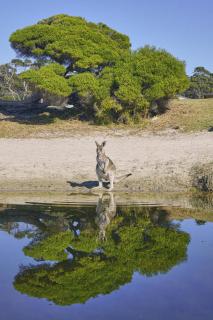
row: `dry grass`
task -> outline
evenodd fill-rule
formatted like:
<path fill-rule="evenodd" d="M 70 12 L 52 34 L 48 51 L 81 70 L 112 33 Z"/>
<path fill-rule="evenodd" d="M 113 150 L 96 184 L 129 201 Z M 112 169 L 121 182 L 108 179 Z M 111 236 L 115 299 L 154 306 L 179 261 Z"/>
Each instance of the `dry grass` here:
<path fill-rule="evenodd" d="M 29 124 L 21 123 L 13 121 L 4 121 L 4 120 L 0 122 L 0 138 L 34 138 L 36 137 L 41 138 L 64 137 L 76 135 L 87 135 L 98 130 L 101 131 L 105 128 L 101 127 L 97 127 L 84 122 L 85 123 L 75 120 L 64 120 L 56 119 L 50 123 L 40 124 L 42 123 L 36 124 Z"/>
<path fill-rule="evenodd" d="M 153 118 L 147 128 L 153 131 L 157 131 L 169 129 L 179 129 L 184 132 L 197 132 L 205 130 L 208 130 L 208 128 L 213 127 L 213 99 L 188 99 L 184 100 L 173 100 L 170 102 L 169 109 L 165 114 Z"/>
<path fill-rule="evenodd" d="M 170 102 L 169 110 L 164 114 L 145 121 L 139 125 L 135 125 L 128 126 L 124 125 L 96 126 L 88 123 L 75 120 L 60 119 L 56 117 L 50 117 L 48 113 L 43 113 L 35 116 L 27 115 L 24 121 L 19 121 L 11 116 L 6 116 L 0 113 L 0 138 L 24 138 L 41 137 L 39 138 L 64 137 L 78 135 L 110 134 L 115 133 L 119 135 L 128 134 L 137 134 L 146 130 L 155 132 L 174 128 L 184 132 L 196 132 L 206 130 L 213 125 L 213 99 L 189 100 L 174 100 Z"/>

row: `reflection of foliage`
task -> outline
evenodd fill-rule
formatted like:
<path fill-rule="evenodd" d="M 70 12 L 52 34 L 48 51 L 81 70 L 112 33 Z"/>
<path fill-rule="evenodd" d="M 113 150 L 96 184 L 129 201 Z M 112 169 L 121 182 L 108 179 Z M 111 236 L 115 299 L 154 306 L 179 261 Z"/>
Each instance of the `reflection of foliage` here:
<path fill-rule="evenodd" d="M 66 232 L 61 232 L 57 234 L 52 235 L 35 245 L 25 247 L 24 250 L 25 255 L 33 257 L 35 259 L 49 260 L 58 261 L 66 260 L 66 259 L 68 255 L 65 251 L 65 250 L 69 245 L 72 239 L 72 235 L 70 231 L 64 231 Z"/>
<path fill-rule="evenodd" d="M 16 277 L 14 285 L 16 289 L 23 293 L 27 293 L 28 295 L 43 298 L 47 298 L 57 304 L 66 305 L 77 303 L 84 303 L 90 298 L 97 296 L 99 294 L 106 294 L 111 292 L 131 280 L 132 272 L 127 269 L 125 265 L 119 264 L 116 269 L 114 262 L 109 260 L 105 260 L 98 257 L 91 257 L 83 258 L 79 261 L 70 262 L 69 260 L 65 262 L 57 264 L 51 267 L 47 265 L 39 266 L 27 269 L 21 274 Z"/>
<path fill-rule="evenodd" d="M 57 304 L 64 305 L 76 303 L 82 303 L 99 294 L 106 294 L 117 289 L 122 285 L 131 281 L 134 271 L 138 271 L 142 274 L 149 276 L 162 272 L 167 272 L 175 265 L 186 259 L 186 250 L 189 239 L 189 235 L 179 230 L 177 226 L 164 221 L 165 223 L 153 222 L 153 215 L 160 217 L 161 212 L 156 209 L 141 209 L 140 215 L 130 211 L 121 210 L 122 215 L 120 214 L 112 220 L 106 231 L 107 235 L 107 241 L 101 242 L 98 238 L 97 228 L 90 221 L 88 228 L 84 225 L 79 236 L 71 237 L 70 231 L 59 233 L 54 236 L 50 236 L 39 243 L 31 246 L 24 249 L 25 253 L 37 259 L 41 258 L 59 261 L 65 258 L 65 248 L 73 254 L 73 259 L 61 262 L 57 262 L 53 265 L 45 264 L 33 267 L 24 268 L 17 276 L 14 283 L 15 288 L 21 292 L 29 295 L 48 299 Z"/>
<path fill-rule="evenodd" d="M 206 224 L 206 221 L 196 219 L 195 221 L 197 225 L 202 225 Z"/>
<path fill-rule="evenodd" d="M 168 272 L 170 268 L 186 259 L 186 247 L 188 243 L 189 239 L 188 234 L 174 230 L 167 229 L 160 227 L 151 229 L 149 235 L 151 239 L 141 257 L 141 266 L 139 270 L 142 274 L 150 275 L 155 274 L 159 272 Z"/>
<path fill-rule="evenodd" d="M 98 239 L 97 241 L 98 235 L 94 230 L 90 230 L 86 229 L 82 232 L 81 232 L 80 236 L 73 239 L 72 244 L 72 245 L 75 249 L 76 250 L 84 252 L 89 253 L 96 249 L 98 245 Z"/>

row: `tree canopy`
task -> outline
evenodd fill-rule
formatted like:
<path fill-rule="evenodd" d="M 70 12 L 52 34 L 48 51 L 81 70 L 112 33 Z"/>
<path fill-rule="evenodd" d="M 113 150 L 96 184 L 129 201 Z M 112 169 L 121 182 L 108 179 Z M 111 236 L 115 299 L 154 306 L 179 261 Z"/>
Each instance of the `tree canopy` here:
<path fill-rule="evenodd" d="M 80 17 L 73 17 L 61 14 L 40 21 L 35 25 L 24 28 L 13 33 L 10 38 L 12 46 L 18 53 L 35 58 L 40 57 L 47 57 L 61 64 L 65 64 L 69 66 L 70 70 L 75 69 L 86 69 L 97 68 L 101 66 L 111 64 L 120 58 L 120 56 L 124 51 L 128 51 L 130 47 L 129 38 L 101 23 L 99 24 L 91 23 Z"/>
<path fill-rule="evenodd" d="M 134 52 L 131 49 L 131 45 L 128 36 L 122 34 L 101 23 L 97 24 L 89 22 L 82 18 L 65 15 L 57 15 L 40 21 L 36 24 L 16 31 L 10 37 L 11 45 L 20 56 L 46 61 L 42 66 L 31 69 L 21 74 L 22 79 L 26 80 L 38 88 L 53 95 L 67 98 L 74 107 L 75 115 L 81 114 L 86 119 L 92 119 L 99 123 L 139 121 L 148 114 L 149 109 L 153 102 L 157 102 L 161 99 L 168 99 L 185 90 L 188 86 L 188 80 L 185 73 L 185 64 L 171 55 L 166 51 L 147 46 Z"/>

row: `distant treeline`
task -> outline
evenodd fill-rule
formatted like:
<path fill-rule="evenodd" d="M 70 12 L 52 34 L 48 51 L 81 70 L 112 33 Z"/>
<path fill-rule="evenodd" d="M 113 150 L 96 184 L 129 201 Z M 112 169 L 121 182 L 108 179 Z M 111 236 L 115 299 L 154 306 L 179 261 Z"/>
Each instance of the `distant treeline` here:
<path fill-rule="evenodd" d="M 10 63 L 0 66 L 0 99 L 19 101 L 29 99 L 41 100 L 47 103 L 61 105 L 71 104 L 70 112 L 71 116 L 75 115 L 81 119 L 92 120 L 98 123 L 121 122 L 126 123 L 139 121 L 151 114 L 152 107 L 162 109 L 162 104 L 169 99 L 185 92 L 185 95 L 194 98 L 201 98 L 206 93 L 211 93 L 212 87 L 212 74 L 208 71 L 201 67 L 195 69 L 195 74 L 189 79 L 185 72 L 185 63 L 177 59 L 166 51 L 147 46 L 135 51 L 131 50 L 131 45 L 128 36 L 122 34 L 102 23 L 97 24 L 89 22 L 80 17 L 73 17 L 66 15 L 57 15 L 38 22 L 37 24 L 18 30 L 11 35 L 10 42 L 20 58 L 12 60 Z"/>
<path fill-rule="evenodd" d="M 194 69 L 194 71 L 193 75 L 189 78 L 190 82 L 190 87 L 186 90 L 185 95 L 187 97 L 196 99 L 203 98 L 213 97 L 213 73 L 212 73 L 203 67 L 198 67 Z"/>

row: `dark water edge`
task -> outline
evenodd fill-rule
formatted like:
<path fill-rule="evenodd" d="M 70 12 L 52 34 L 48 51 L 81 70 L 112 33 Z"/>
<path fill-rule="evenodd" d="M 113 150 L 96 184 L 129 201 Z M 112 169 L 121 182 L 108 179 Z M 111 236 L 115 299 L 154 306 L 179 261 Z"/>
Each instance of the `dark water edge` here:
<path fill-rule="evenodd" d="M 143 195 L 143 200 L 134 196 L 109 193 L 100 194 L 83 197 L 82 203 L 70 201 L 73 197 L 67 198 L 62 202 L 56 196 L 54 203 L 48 200 L 55 198 L 52 194 L 49 198 L 40 197 L 40 202 L 36 201 L 36 195 L 29 197 L 27 203 L 17 203 L 17 194 L 13 205 L 11 200 L 0 205 L 0 245 L 2 256 L 0 266 L 0 319 L 26 320 L 55 319 L 165 319 L 213 319 L 213 307 L 212 303 L 213 285 L 212 275 L 213 265 L 213 223 L 212 194 L 185 195 L 181 201 L 181 195 L 165 198 L 159 196 L 156 204 L 152 195 Z"/>

